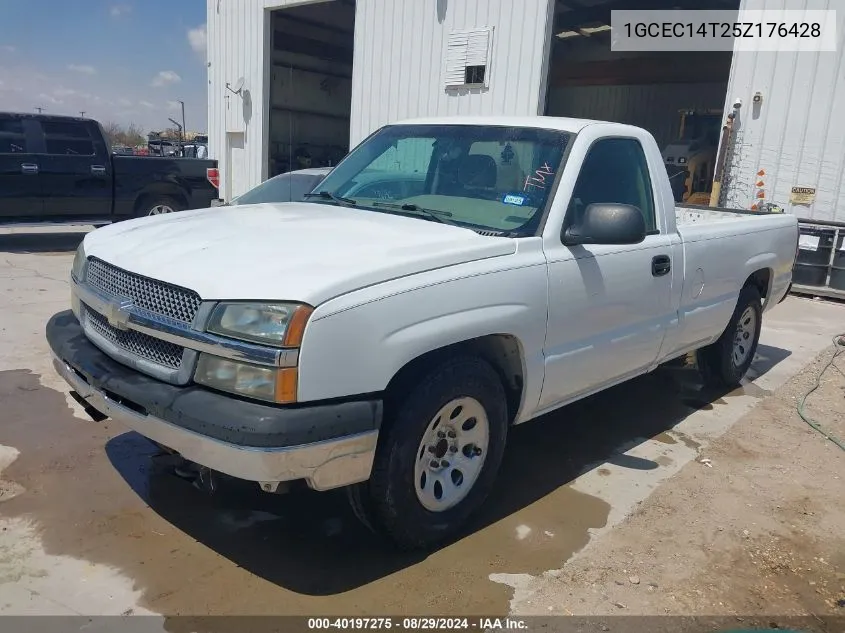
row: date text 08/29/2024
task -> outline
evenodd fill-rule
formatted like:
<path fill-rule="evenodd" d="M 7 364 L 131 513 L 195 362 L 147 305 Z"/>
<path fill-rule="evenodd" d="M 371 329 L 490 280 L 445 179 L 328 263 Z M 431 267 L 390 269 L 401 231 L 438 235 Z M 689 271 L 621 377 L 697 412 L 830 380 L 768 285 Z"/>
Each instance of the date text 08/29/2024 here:
<path fill-rule="evenodd" d="M 528 628 L 526 623 L 523 619 L 490 617 L 404 617 L 400 618 L 382 617 L 371 617 L 331 618 L 320 617 L 307 619 L 307 626 L 308 630 L 388 630 L 393 629 L 414 631 L 421 630 L 477 630 L 481 631 L 492 630 L 522 630 Z"/>

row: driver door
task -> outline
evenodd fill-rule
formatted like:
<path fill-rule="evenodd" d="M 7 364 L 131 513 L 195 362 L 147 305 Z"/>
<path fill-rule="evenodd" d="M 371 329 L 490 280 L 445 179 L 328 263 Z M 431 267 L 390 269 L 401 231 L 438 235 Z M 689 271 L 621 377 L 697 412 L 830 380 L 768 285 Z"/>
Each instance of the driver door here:
<path fill-rule="evenodd" d="M 672 257 L 675 239 L 659 229 L 655 210 L 657 197 L 649 175 L 649 163 L 638 140 L 631 138 L 603 138 L 596 141 L 587 153 L 573 192 L 563 229 L 576 222 L 586 207 L 593 203 L 618 203 L 635 205 L 643 212 L 649 233 L 642 243 L 627 245 L 581 245 L 569 247 L 557 243 L 546 252 L 549 269 L 549 308 L 545 355 L 546 371 L 540 406 L 546 408 L 593 392 L 641 372 L 653 364 L 659 353 L 665 331 L 674 317 L 672 306 Z M 663 169 L 660 163 L 652 168 Z"/>

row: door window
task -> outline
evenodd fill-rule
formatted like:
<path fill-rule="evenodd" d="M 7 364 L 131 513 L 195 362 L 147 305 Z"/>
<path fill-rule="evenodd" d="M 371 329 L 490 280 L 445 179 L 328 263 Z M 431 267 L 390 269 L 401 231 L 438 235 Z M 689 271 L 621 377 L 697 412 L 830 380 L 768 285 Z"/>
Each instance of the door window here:
<path fill-rule="evenodd" d="M 7 117 L 0 116 L 0 154 L 8 154 L 27 153 L 28 149 L 22 120 L 17 118 Z"/>
<path fill-rule="evenodd" d="M 639 208 L 643 214 L 647 231 L 651 233 L 657 232 L 653 193 L 646 158 L 640 143 L 636 139 L 616 138 L 608 138 L 597 141 L 588 152 L 575 185 L 567 214 L 568 225 L 577 224 L 586 208 L 592 203 L 612 203 L 633 205 Z"/>
<path fill-rule="evenodd" d="M 62 155 L 95 156 L 94 142 L 90 135 L 88 127 L 84 122 L 74 121 L 42 121 L 41 125 L 45 137 L 46 153 L 52 155 Z"/>

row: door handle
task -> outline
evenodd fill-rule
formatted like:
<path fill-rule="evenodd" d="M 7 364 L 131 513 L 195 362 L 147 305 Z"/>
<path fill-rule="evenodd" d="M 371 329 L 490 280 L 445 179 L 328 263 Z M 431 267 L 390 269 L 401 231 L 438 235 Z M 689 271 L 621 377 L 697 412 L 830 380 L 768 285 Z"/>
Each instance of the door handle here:
<path fill-rule="evenodd" d="M 659 255 L 652 258 L 652 275 L 656 277 L 665 275 L 669 273 L 671 269 L 671 261 L 669 255 Z"/>
<path fill-rule="evenodd" d="M 36 174 L 39 172 L 39 168 L 37 164 L 23 163 L 21 166 L 21 172 L 24 174 Z"/>
<path fill-rule="evenodd" d="M 92 165 L 91 168 L 91 173 L 94 175 L 105 175 L 106 173 L 106 167 L 101 165 Z"/>

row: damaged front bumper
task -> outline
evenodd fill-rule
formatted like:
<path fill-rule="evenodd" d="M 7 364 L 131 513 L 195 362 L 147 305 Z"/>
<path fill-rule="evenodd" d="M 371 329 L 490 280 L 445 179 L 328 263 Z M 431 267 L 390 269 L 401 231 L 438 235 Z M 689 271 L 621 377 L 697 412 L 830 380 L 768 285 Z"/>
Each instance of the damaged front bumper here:
<path fill-rule="evenodd" d="M 124 424 L 151 440 L 177 452 L 186 459 L 213 470 L 241 479 L 258 482 L 264 490 L 276 491 L 280 483 L 303 479 L 314 490 L 326 490 L 365 481 L 370 477 L 382 414 L 382 402 L 378 400 L 354 400 L 338 403 L 315 403 L 293 406 L 273 406 L 241 399 L 192 385 L 181 387 L 159 381 L 119 363 L 102 352 L 86 338 L 79 323 L 71 311 L 56 314 L 47 324 L 47 338 L 52 350 L 55 368 L 88 407 Z"/>

